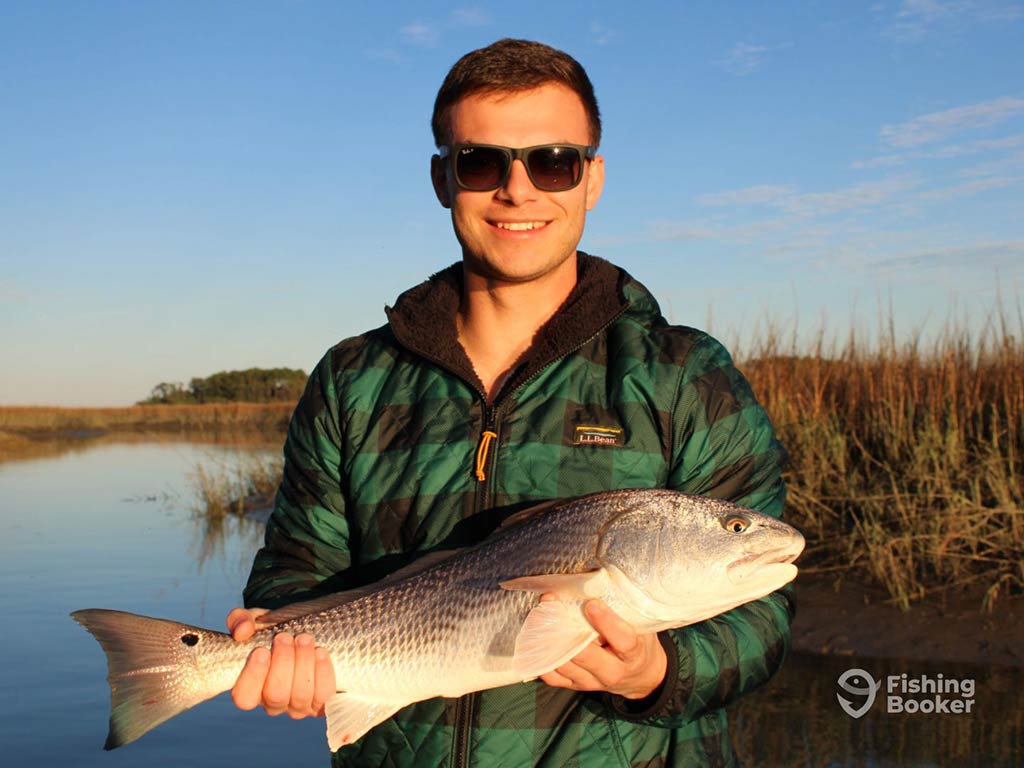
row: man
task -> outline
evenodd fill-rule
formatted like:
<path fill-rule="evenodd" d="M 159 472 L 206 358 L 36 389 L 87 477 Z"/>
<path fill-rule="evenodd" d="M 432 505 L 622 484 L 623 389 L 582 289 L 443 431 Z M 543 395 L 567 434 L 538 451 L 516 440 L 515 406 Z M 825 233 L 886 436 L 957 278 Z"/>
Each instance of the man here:
<path fill-rule="evenodd" d="M 784 498 L 780 469 L 783 453 L 762 410 L 721 346 L 698 330 L 667 326 L 648 291 L 618 267 L 576 251 L 586 216 L 600 197 L 604 181 L 599 112 L 590 82 L 580 64 L 564 53 L 530 41 L 504 40 L 464 56 L 450 71 L 435 101 L 432 182 L 462 247 L 462 261 L 400 296 L 384 327 L 339 343 L 315 368 L 289 429 L 284 477 L 266 536 L 246 589 L 246 604 L 270 607 L 374 581 L 425 551 L 475 543 L 511 512 L 542 500 L 626 487 L 666 487 L 729 499 L 779 516 Z M 724 705 L 765 682 L 778 668 L 788 646 L 791 601 L 785 590 L 697 625 L 642 637 L 599 602 L 588 603 L 586 614 L 602 639 L 539 681 L 475 693 L 457 700 L 434 699 L 410 705 L 334 756 L 335 765 L 733 765 Z M 281 635 L 271 651 L 254 650 L 232 693 L 237 706 L 299 717 L 318 714 L 335 687 L 329 659 L 310 637 Z M 234 610 L 227 624 L 240 641 L 252 634 L 261 609 Z"/>

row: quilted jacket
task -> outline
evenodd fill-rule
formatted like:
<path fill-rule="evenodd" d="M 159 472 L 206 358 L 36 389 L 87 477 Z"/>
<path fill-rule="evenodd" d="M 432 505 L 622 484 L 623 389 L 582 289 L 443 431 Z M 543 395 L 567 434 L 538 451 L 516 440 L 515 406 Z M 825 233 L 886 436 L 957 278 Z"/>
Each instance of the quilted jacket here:
<path fill-rule="evenodd" d="M 401 295 L 383 327 L 338 343 L 319 363 L 292 418 L 285 447 L 285 470 L 263 547 L 257 555 L 245 593 L 246 605 L 271 607 L 373 582 L 426 552 L 476 543 L 510 514 L 540 501 L 620 488 L 663 487 L 731 500 L 779 517 L 785 493 L 780 474 L 785 455 L 766 416 L 723 347 L 702 331 L 667 325 L 649 291 L 622 270 L 598 258 L 579 253 L 577 286 L 490 401 L 457 339 L 455 318 L 461 290 L 461 265 L 456 264 Z M 579 693 L 533 681 L 449 699 L 437 698 L 412 704 L 332 756 L 335 766 L 734 766 L 724 707 L 777 672 L 788 649 L 792 591 L 785 589 L 702 623 L 660 634 L 670 663 L 664 686 L 640 703 L 605 694 Z"/>

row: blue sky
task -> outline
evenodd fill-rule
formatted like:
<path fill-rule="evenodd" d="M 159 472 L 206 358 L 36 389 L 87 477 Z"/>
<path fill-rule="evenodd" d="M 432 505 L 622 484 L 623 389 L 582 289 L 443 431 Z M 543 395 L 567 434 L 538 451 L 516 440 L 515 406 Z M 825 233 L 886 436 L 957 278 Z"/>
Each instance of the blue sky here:
<path fill-rule="evenodd" d="M 729 343 L 749 347 L 769 319 L 788 333 L 874 331 L 881 306 L 901 337 L 938 330 L 954 315 L 979 329 L 999 296 L 1015 318 L 1024 290 L 1024 3 L 1012 0 L 905 0 L 894 2 L 453 3 L 229 2 L 8 2 L 0 10 L 0 404 L 121 405 L 144 398 L 154 384 L 250 366 L 310 368 L 336 340 L 384 323 L 383 310 L 400 292 L 460 257 L 446 213 L 435 201 L 429 184 L 430 112 L 437 86 L 459 55 L 504 36 L 534 38 L 567 50 L 583 63 L 594 82 L 604 117 L 605 192 L 589 220 L 581 247 L 622 265 L 654 291 L 670 321 L 709 328 Z"/>

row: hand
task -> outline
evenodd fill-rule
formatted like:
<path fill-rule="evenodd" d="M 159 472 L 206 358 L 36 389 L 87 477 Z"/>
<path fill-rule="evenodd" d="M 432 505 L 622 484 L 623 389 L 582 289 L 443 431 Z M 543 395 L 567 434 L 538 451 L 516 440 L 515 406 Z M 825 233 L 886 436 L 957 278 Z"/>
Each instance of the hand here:
<path fill-rule="evenodd" d="M 667 657 L 656 634 L 639 634 L 600 600 L 589 600 L 584 607 L 585 615 L 600 637 L 568 662 L 539 678 L 549 685 L 583 691 L 604 691 L 633 699 L 642 699 L 654 692 L 663 683 L 667 670 Z M 559 599 L 553 593 L 541 596 L 542 601 Z"/>
<path fill-rule="evenodd" d="M 300 634 L 295 637 L 287 633 L 280 633 L 274 636 L 272 651 L 261 647 L 253 650 L 231 692 L 233 701 L 239 709 L 250 710 L 262 705 L 268 714 L 276 716 L 285 712 L 294 719 L 323 715 L 325 702 L 336 692 L 333 666 L 326 650 L 315 646 L 312 635 Z M 267 610 L 237 608 L 230 612 L 226 621 L 229 630 L 236 641 L 247 641 L 257 629 L 258 618 Z"/>

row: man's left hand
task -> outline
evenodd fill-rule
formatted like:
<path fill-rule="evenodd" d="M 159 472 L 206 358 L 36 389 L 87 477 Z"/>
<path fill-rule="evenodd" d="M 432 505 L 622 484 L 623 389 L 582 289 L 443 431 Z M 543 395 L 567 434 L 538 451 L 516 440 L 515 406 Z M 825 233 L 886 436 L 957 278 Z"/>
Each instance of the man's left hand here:
<path fill-rule="evenodd" d="M 599 634 L 598 638 L 567 663 L 539 678 L 548 685 L 582 691 L 604 691 L 632 699 L 642 699 L 653 693 L 663 682 L 667 671 L 667 656 L 656 634 L 639 634 L 604 603 L 595 599 L 585 603 L 584 612 L 589 622 Z M 541 601 L 558 599 L 556 595 L 544 594 Z"/>

